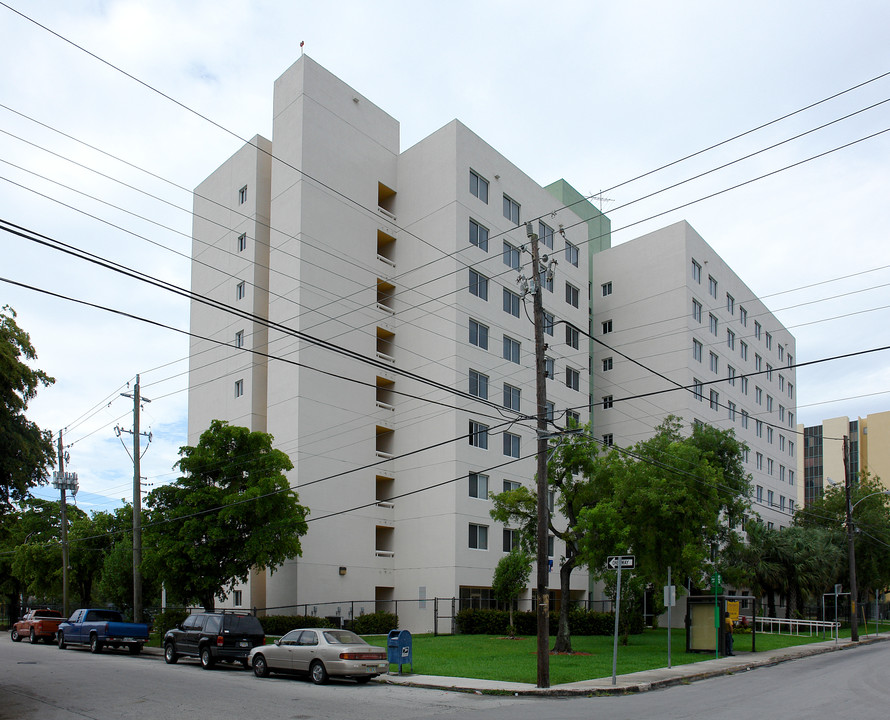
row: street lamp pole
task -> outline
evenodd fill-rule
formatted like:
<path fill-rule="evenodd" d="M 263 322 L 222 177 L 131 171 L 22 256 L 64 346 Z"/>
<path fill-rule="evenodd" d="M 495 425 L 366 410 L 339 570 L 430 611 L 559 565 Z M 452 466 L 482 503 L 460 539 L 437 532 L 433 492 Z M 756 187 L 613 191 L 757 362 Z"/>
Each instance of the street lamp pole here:
<path fill-rule="evenodd" d="M 848 545 L 850 593 L 850 603 L 851 611 L 850 615 L 851 641 L 857 643 L 859 639 L 858 626 L 858 614 L 857 603 L 858 595 L 856 574 L 855 557 L 854 529 L 852 515 L 853 510 L 852 499 L 852 479 L 849 472 L 849 438 L 845 435 L 843 439 L 843 456 L 845 479 L 846 513 L 846 521 Z"/>

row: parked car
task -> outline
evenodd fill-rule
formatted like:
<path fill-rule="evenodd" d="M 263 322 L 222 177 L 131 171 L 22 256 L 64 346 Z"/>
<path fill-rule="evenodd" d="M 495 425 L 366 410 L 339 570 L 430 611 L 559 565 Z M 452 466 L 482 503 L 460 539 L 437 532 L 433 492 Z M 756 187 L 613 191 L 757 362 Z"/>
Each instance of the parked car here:
<path fill-rule="evenodd" d="M 254 648 L 250 653 L 250 662 L 257 677 L 267 677 L 270 672 L 279 673 L 308 674 L 316 684 L 325 684 L 330 676 L 353 678 L 358 682 L 364 683 L 389 670 L 386 649 L 370 645 L 352 631 L 335 629 L 309 628 L 292 630 L 272 645 Z"/>
<path fill-rule="evenodd" d="M 175 628 L 166 632 L 164 639 L 164 659 L 169 664 L 176 663 L 181 656 L 198 658 L 203 669 L 211 669 L 217 661 L 240 662 L 248 669 L 248 656 L 251 649 L 265 643 L 264 631 L 258 619 L 252 615 L 229 612 L 193 613 Z"/>
<path fill-rule="evenodd" d="M 10 628 L 10 634 L 13 642 L 18 642 L 25 637 L 29 637 L 30 642 L 34 643 L 42 639 L 50 645 L 54 642 L 59 625 L 64 619 L 61 612 L 49 609 L 44 608 L 32 610 Z"/>
<path fill-rule="evenodd" d="M 77 609 L 67 621 L 60 624 L 57 634 L 57 644 L 60 649 L 64 649 L 70 644 L 89 645 L 91 653 L 99 653 L 106 645 L 114 648 L 127 647 L 132 654 L 138 654 L 149 638 L 149 628 L 146 624 L 124 622 L 121 613 L 115 610 L 96 608 Z"/>

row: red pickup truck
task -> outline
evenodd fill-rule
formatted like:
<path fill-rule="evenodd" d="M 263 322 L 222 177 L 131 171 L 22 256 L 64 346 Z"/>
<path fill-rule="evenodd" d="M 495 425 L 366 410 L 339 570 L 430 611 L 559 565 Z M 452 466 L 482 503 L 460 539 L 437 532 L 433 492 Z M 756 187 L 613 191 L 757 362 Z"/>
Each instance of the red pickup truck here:
<path fill-rule="evenodd" d="M 42 638 L 48 645 L 54 642 L 59 625 L 65 620 L 59 611 L 47 609 L 36 609 L 29 612 L 11 627 L 10 634 L 13 642 L 18 642 L 25 636 L 29 637 L 31 643 L 35 643 Z"/>

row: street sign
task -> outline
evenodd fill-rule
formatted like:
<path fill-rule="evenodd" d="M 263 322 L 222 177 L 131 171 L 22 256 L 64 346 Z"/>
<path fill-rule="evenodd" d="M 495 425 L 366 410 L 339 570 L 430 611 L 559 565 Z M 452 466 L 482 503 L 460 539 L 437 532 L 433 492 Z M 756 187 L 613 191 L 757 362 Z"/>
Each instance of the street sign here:
<path fill-rule="evenodd" d="M 607 567 L 614 570 L 619 568 L 624 569 L 635 569 L 635 556 L 631 555 L 626 555 L 624 556 L 609 556 L 607 560 Z"/>
<path fill-rule="evenodd" d="M 664 586 L 664 604 L 667 608 L 671 607 L 676 606 L 676 585 L 671 585 L 669 586 Z"/>

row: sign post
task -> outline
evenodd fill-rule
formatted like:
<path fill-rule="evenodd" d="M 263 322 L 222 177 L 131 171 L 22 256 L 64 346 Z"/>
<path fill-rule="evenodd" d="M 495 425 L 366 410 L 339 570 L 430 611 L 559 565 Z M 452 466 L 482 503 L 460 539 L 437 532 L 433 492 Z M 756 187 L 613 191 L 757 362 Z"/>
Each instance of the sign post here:
<path fill-rule="evenodd" d="M 713 576 L 713 582 L 715 601 L 715 657 L 719 659 L 719 647 L 721 635 L 723 628 L 722 618 L 720 616 L 720 612 L 718 596 L 722 590 L 722 577 L 719 572 L 715 572 Z"/>
<path fill-rule="evenodd" d="M 609 556 L 607 560 L 607 567 L 610 569 L 617 569 L 615 612 L 613 652 L 612 685 L 616 685 L 617 681 L 617 654 L 620 606 L 621 590 L 621 573 L 623 568 L 631 569 L 635 569 L 635 556 Z"/>
<path fill-rule="evenodd" d="M 672 648 L 671 643 L 672 613 L 672 608 L 676 603 L 676 587 L 671 584 L 671 566 L 667 567 L 667 584 L 664 588 L 664 604 L 667 608 L 668 618 L 668 663 L 667 667 L 671 669 L 671 652 Z"/>

